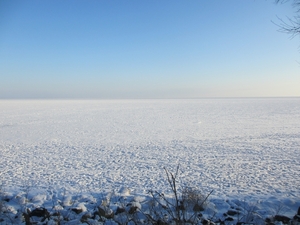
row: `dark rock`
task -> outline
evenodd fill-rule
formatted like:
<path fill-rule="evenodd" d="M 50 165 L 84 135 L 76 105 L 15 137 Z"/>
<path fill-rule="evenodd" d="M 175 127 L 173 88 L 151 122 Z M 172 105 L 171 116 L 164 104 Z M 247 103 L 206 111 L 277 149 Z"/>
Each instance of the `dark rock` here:
<path fill-rule="evenodd" d="M 203 221 L 202 219 L 202 224 L 205 225 L 215 225 L 215 223 L 209 220 L 204 219 Z"/>
<path fill-rule="evenodd" d="M 300 217 L 300 208 L 299 206 L 297 213 L 297 215 L 299 215 Z"/>
<path fill-rule="evenodd" d="M 110 211 L 106 213 L 105 217 L 108 219 L 113 219 L 114 217 L 114 213 L 111 209 Z"/>
<path fill-rule="evenodd" d="M 205 225 L 209 225 L 209 221 L 205 219 L 202 221 L 202 224 Z"/>
<path fill-rule="evenodd" d="M 29 214 L 25 213 L 23 213 L 23 216 L 25 221 L 25 225 L 31 225 L 30 217 Z"/>
<path fill-rule="evenodd" d="M 96 215 L 97 213 L 100 217 L 104 217 L 108 219 L 112 219 L 114 217 L 114 213 L 111 209 L 107 208 L 109 209 L 103 209 L 102 207 L 98 207 L 98 212 L 95 212 Z"/>
<path fill-rule="evenodd" d="M 235 220 L 231 217 L 228 217 L 224 220 L 227 221 L 233 221 Z"/>
<path fill-rule="evenodd" d="M 80 208 L 72 208 L 71 210 L 77 214 L 79 214 L 84 211 Z"/>
<path fill-rule="evenodd" d="M 88 221 L 88 219 L 92 218 L 91 214 L 89 213 L 87 213 L 83 215 L 80 220 L 82 224 L 83 223 L 84 223 Z"/>
<path fill-rule="evenodd" d="M 130 208 L 128 212 L 129 214 L 133 214 L 137 211 L 138 207 L 134 206 L 130 207 Z"/>
<path fill-rule="evenodd" d="M 55 212 L 51 215 L 55 217 L 56 217 L 60 216 L 60 212 Z"/>
<path fill-rule="evenodd" d="M 253 223 L 249 223 L 241 222 L 237 222 L 236 225 L 256 225 Z"/>
<path fill-rule="evenodd" d="M 203 216 L 202 212 L 201 214 L 200 212 L 198 215 L 198 218 L 202 218 Z"/>
<path fill-rule="evenodd" d="M 288 217 L 280 215 L 275 215 L 274 219 L 276 220 L 274 221 L 279 221 L 285 224 L 289 223 L 290 220 L 292 220 Z"/>
<path fill-rule="evenodd" d="M 184 205 L 178 205 L 176 209 L 179 210 L 184 211 L 185 209 Z"/>
<path fill-rule="evenodd" d="M 265 221 L 266 223 L 270 223 L 271 221 L 271 219 L 270 218 L 266 218 Z"/>
<path fill-rule="evenodd" d="M 168 225 L 166 222 L 159 220 L 154 224 L 159 225 Z"/>
<path fill-rule="evenodd" d="M 125 208 L 122 207 L 118 207 L 115 214 L 117 215 L 118 214 L 125 212 Z"/>
<path fill-rule="evenodd" d="M 42 217 L 41 222 L 44 222 L 45 220 L 50 218 L 50 213 L 46 210 L 48 209 L 42 208 L 37 208 L 32 211 L 30 211 L 27 207 L 26 213 L 24 213 L 22 214 L 24 218 L 25 222 L 26 225 L 31 225 L 32 223 L 31 224 L 31 219 L 29 218 L 34 217 Z"/>
<path fill-rule="evenodd" d="M 295 215 L 293 218 L 294 221 L 300 222 L 300 215 Z"/>
<path fill-rule="evenodd" d="M 98 207 L 98 215 L 102 217 L 105 217 L 106 213 L 105 210 L 100 207 Z"/>
<path fill-rule="evenodd" d="M 204 209 L 201 205 L 197 204 L 195 204 L 193 208 L 194 213 L 195 212 L 204 211 Z"/>
<path fill-rule="evenodd" d="M 34 216 L 39 217 L 49 218 L 50 217 L 50 213 L 46 210 L 48 209 L 42 208 L 37 208 L 35 209 L 31 212 L 30 212 L 29 216 L 32 217 Z"/>
<path fill-rule="evenodd" d="M 233 210 L 228 210 L 227 214 L 230 216 L 234 216 L 238 214 L 238 212 Z"/>
<path fill-rule="evenodd" d="M 225 225 L 225 222 L 220 219 L 219 219 L 215 222 L 218 223 L 220 225 Z"/>
<path fill-rule="evenodd" d="M 104 209 L 103 209 L 100 207 L 98 207 L 98 212 L 96 213 L 100 216 L 105 217 L 105 213 L 106 214 Z"/>

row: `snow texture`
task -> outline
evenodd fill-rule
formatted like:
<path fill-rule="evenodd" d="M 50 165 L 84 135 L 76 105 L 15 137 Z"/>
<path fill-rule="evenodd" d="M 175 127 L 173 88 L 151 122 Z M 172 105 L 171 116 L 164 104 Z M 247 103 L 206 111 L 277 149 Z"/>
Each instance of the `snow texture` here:
<path fill-rule="evenodd" d="M 212 200 L 217 204 L 223 204 L 220 199 L 257 201 L 266 207 L 276 204 L 287 204 L 296 211 L 300 201 L 300 98 L 261 98 L 243 99 L 200 99 L 178 100 L 62 100 L 58 101 L 54 100 L 0 100 L 0 171 L 2 187 L 9 191 L 30 189 L 45 190 L 32 197 L 35 202 L 44 202 L 52 191 L 65 189 L 74 194 L 83 193 L 105 193 L 122 188 L 127 194 L 136 193 L 144 194 L 149 190 L 169 192 L 164 167 L 173 172 L 180 165 L 180 177 L 181 186 L 197 187 L 205 194 L 213 190 Z"/>

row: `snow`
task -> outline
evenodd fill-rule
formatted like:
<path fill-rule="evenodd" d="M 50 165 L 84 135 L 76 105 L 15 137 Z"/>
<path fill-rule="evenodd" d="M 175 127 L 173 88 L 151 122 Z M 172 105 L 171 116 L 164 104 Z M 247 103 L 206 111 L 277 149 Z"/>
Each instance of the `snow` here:
<path fill-rule="evenodd" d="M 121 189 L 128 195 L 134 194 L 145 195 L 149 189 L 169 193 L 164 167 L 173 172 L 180 164 L 180 184 L 199 188 L 205 194 L 214 191 L 210 198 L 212 203 L 224 209 L 245 201 L 252 202 L 269 211 L 274 208 L 274 204 L 285 206 L 286 210 L 294 214 L 300 205 L 300 159 L 299 155 L 300 139 L 300 98 L 238 98 L 232 99 L 132 100 L 0 100 L 0 171 L 2 188 L 12 195 L 28 189 L 34 204 L 40 205 L 48 201 L 53 196 L 60 197 L 62 190 L 67 190 L 69 197 L 64 197 L 63 201 L 70 202 L 74 195 L 95 193 L 102 194 Z M 77 206 L 86 210 L 83 204 Z M 25 202 L 24 197 L 19 200 Z"/>

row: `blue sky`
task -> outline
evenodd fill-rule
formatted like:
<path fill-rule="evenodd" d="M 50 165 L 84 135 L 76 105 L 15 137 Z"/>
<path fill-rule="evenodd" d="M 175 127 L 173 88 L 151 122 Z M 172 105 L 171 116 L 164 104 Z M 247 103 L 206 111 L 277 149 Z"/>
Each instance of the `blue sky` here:
<path fill-rule="evenodd" d="M 272 0 L 211 0 L 207 1 L 195 0 L 94 0 L 57 0 L 45 1 L 1 0 L 0 8 L 0 98 L 78 98 L 82 99 L 99 98 L 186 98 L 209 97 L 261 97 L 284 96 L 300 96 L 300 66 L 299 37 L 291 39 L 289 35 L 278 32 L 278 27 L 273 23 L 280 23 L 279 18 L 291 17 L 296 14 L 290 3 L 276 5 Z"/>

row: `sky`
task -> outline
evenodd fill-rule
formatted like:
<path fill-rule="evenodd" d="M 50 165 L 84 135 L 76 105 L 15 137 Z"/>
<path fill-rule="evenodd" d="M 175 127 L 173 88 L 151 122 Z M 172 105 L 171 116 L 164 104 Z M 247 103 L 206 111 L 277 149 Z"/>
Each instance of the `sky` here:
<path fill-rule="evenodd" d="M 32 0 L 28 1 L 18 0 L 0 0 L 0 99 L 112 99 L 135 98 L 190 98 L 223 97 L 277 97 L 300 96 L 300 38 L 279 32 L 280 19 L 286 20 L 296 14 L 290 2 L 283 4 L 276 4 L 271 0 L 112 0 L 42 0 Z"/>

